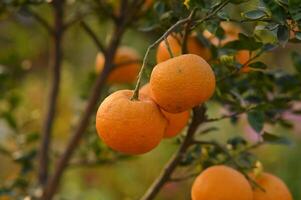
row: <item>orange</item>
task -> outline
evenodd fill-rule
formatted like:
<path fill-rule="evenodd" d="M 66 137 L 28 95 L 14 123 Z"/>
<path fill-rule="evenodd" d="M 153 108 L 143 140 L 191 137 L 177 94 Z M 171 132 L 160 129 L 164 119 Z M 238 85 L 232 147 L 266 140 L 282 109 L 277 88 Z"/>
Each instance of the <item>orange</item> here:
<path fill-rule="evenodd" d="M 225 38 L 221 40 L 207 30 L 206 29 L 203 33 L 204 37 L 208 39 L 213 45 L 218 46 L 219 44 L 222 46 L 231 41 L 237 40 L 238 38 L 238 36 L 241 31 L 241 29 L 237 26 L 230 22 L 221 22 L 220 26 L 222 27 L 225 32 Z"/>
<path fill-rule="evenodd" d="M 164 136 L 166 138 L 170 138 L 175 136 L 180 133 L 187 124 L 189 120 L 190 116 L 190 112 L 189 111 L 185 111 L 180 113 L 169 113 L 163 110 L 161 110 L 163 114 L 167 120 L 167 125 Z M 153 98 L 151 94 L 150 87 L 150 86 L 151 85 L 147 84 L 140 89 L 140 93 L 143 93 Z"/>
<path fill-rule="evenodd" d="M 144 4 L 142 9 L 146 10 L 150 9 L 153 3 L 153 0 L 145 0 Z"/>
<path fill-rule="evenodd" d="M 163 137 L 166 126 L 166 120 L 153 100 L 146 95 L 143 94 L 139 95 L 139 100 L 131 100 L 134 91 L 129 90 L 120 90 L 108 96 L 101 104 L 98 109 L 96 117 L 96 128 L 99 135 L 103 142 L 114 150 L 128 154 L 140 154 L 148 152 L 157 146 Z"/>
<path fill-rule="evenodd" d="M 289 190 L 283 181 L 277 177 L 271 174 L 267 173 L 263 173 L 254 179 L 256 180 L 256 181 L 265 191 L 260 190 L 259 188 L 255 188 L 254 193 L 254 200 L 293 200 L 292 196 Z"/>
<path fill-rule="evenodd" d="M 155 101 L 161 108 L 170 113 L 178 113 L 186 111 L 208 100 L 213 95 L 215 88 L 215 75 L 209 64 L 201 57 L 193 54 L 184 54 L 170 59 L 155 66 L 151 74 L 150 83 L 151 91 Z"/>
<path fill-rule="evenodd" d="M 134 49 L 127 47 L 122 47 L 117 50 L 114 60 L 114 64 L 115 66 L 108 77 L 107 82 L 110 83 L 131 83 L 135 81 L 140 69 L 141 64 L 139 60 L 140 58 L 138 54 Z M 100 74 L 103 70 L 105 59 L 103 54 L 98 52 L 96 60 L 96 72 Z"/>
<path fill-rule="evenodd" d="M 241 64 L 245 64 L 250 58 L 250 52 L 247 50 L 240 50 L 240 52 L 239 50 L 235 56 L 236 60 Z M 243 66 L 240 71 L 240 72 L 244 73 L 248 73 L 252 70 L 251 69 L 249 66 Z"/>
<path fill-rule="evenodd" d="M 187 49 L 188 53 L 195 54 L 201 56 L 206 60 L 209 60 L 211 56 L 210 50 L 202 45 L 195 35 L 190 35 L 187 39 Z M 181 55 L 182 53 L 181 48 L 182 40 L 181 38 L 177 36 L 169 35 L 167 38 L 170 47 L 172 52 L 175 57 Z M 159 45 L 157 51 L 156 58 L 158 63 L 168 60 L 170 57 L 170 55 L 166 46 L 165 41 L 162 41 Z"/>
<path fill-rule="evenodd" d="M 253 200 L 252 188 L 246 178 L 239 172 L 227 166 L 220 165 L 218 166 L 214 166 L 209 168 L 204 171 L 196 178 L 194 182 L 191 190 L 191 194 L 192 200 Z"/>

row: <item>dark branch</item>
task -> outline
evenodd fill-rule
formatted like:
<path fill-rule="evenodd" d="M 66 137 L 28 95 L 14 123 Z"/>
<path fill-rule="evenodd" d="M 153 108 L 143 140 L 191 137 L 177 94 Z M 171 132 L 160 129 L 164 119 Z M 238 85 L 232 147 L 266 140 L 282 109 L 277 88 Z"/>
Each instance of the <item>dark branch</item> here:
<path fill-rule="evenodd" d="M 98 48 L 99 50 L 100 51 L 105 54 L 106 52 L 104 45 L 101 42 L 97 37 L 93 30 L 92 30 L 88 24 L 83 21 L 81 21 L 81 25 L 86 32 L 94 42 Z"/>
<path fill-rule="evenodd" d="M 88 126 L 90 119 L 91 115 L 94 113 L 95 107 L 98 101 L 102 89 L 106 79 L 110 72 L 113 64 L 113 58 L 120 43 L 121 38 L 126 28 L 122 23 L 116 27 L 109 45 L 105 55 L 105 61 L 103 73 L 100 74 L 96 81 L 84 112 L 80 119 L 78 127 L 75 130 L 71 138 L 68 143 L 66 148 L 63 154 L 59 160 L 55 168 L 54 174 L 49 180 L 43 192 L 42 200 L 51 200 L 53 197 L 59 185 L 60 180 L 64 171 L 65 170 L 72 155 L 79 142 Z"/>
<path fill-rule="evenodd" d="M 29 8 L 25 8 L 26 12 L 30 14 L 33 18 L 49 32 L 49 34 L 52 34 L 50 35 L 54 34 L 54 30 L 50 25 L 44 18 L 34 11 Z"/>
<path fill-rule="evenodd" d="M 193 108 L 193 118 L 188 130 L 185 138 L 178 151 L 176 152 L 165 166 L 160 174 L 147 191 L 141 199 L 142 200 L 150 200 L 154 199 L 161 189 L 166 182 L 170 181 L 171 177 L 172 174 L 185 154 L 190 145 L 193 144 L 193 138 L 196 131 L 200 124 L 204 121 L 205 117 L 205 113 L 206 109 L 203 107 Z"/>
<path fill-rule="evenodd" d="M 39 153 L 39 184 L 44 185 L 47 181 L 48 176 L 49 156 L 49 150 L 51 143 L 51 136 L 55 113 L 60 85 L 61 76 L 62 54 L 62 48 L 63 26 L 63 2 L 61 1 L 55 4 L 54 9 L 55 21 L 53 38 L 54 40 L 54 63 L 51 69 L 51 87 L 49 93 L 49 100 L 44 123 L 42 129 L 42 135 Z"/>

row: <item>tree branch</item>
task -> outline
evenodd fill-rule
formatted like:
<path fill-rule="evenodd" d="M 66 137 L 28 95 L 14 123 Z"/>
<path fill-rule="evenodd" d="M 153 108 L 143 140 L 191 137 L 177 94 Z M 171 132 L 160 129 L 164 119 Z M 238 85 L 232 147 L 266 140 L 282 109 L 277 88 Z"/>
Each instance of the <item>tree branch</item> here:
<path fill-rule="evenodd" d="M 51 69 L 52 73 L 51 88 L 49 92 L 49 100 L 45 120 L 43 125 L 41 134 L 42 134 L 39 153 L 39 182 L 42 186 L 46 183 L 48 176 L 49 154 L 49 148 L 51 144 L 51 135 L 54 119 L 57 102 L 59 92 L 61 76 L 62 54 L 62 48 L 63 26 L 63 1 L 57 1 L 54 5 L 53 10 L 54 8 L 55 21 L 53 38 L 54 40 L 54 63 Z"/>
<path fill-rule="evenodd" d="M 26 13 L 27 12 L 41 25 L 50 33 L 48 34 L 52 34 L 50 35 L 54 34 L 55 31 L 54 30 L 50 25 L 44 18 L 34 11 L 27 7 L 25 9 Z"/>
<path fill-rule="evenodd" d="M 190 19 L 186 24 L 185 31 L 184 29 L 183 41 L 181 46 L 181 50 L 182 54 L 184 54 L 188 53 L 187 44 L 187 40 L 190 33 L 190 28 L 193 18 L 194 14 L 196 10 L 193 10 L 191 16 L 190 14 Z"/>
<path fill-rule="evenodd" d="M 170 178 L 172 174 L 185 154 L 187 150 L 193 142 L 193 138 L 196 131 L 199 126 L 205 119 L 205 115 L 206 109 L 202 106 L 203 107 L 198 107 L 193 109 L 193 117 L 185 138 L 177 152 L 176 152 L 165 166 L 162 171 L 158 177 L 149 188 L 141 199 L 142 200 L 150 200 L 154 199 L 166 182 L 170 181 L 171 178 Z"/>
<path fill-rule="evenodd" d="M 42 200 L 51 200 L 53 197 L 59 185 L 60 180 L 65 169 L 73 153 L 81 138 L 88 126 L 91 115 L 92 115 L 99 98 L 102 89 L 106 79 L 108 75 L 111 70 L 113 63 L 113 58 L 116 52 L 116 51 L 126 27 L 122 24 L 117 25 L 114 32 L 105 56 L 105 61 L 103 73 L 100 74 L 96 81 L 84 112 L 78 124 L 79 124 L 68 143 L 66 148 L 63 154 L 59 160 L 55 168 L 54 174 L 48 182 L 43 193 Z"/>
<path fill-rule="evenodd" d="M 77 15 L 73 17 L 75 18 L 71 19 L 64 24 L 64 30 L 66 30 L 70 28 L 70 27 L 78 22 L 81 22 L 82 21 L 84 17 L 88 16 L 90 13 L 86 12 L 88 13 L 80 13 Z"/>
<path fill-rule="evenodd" d="M 83 21 L 81 21 L 81 25 L 86 32 L 94 42 L 98 48 L 99 50 L 100 51 L 105 54 L 106 53 L 105 48 L 103 44 L 101 42 L 97 37 L 93 30 L 92 30 L 88 24 Z"/>

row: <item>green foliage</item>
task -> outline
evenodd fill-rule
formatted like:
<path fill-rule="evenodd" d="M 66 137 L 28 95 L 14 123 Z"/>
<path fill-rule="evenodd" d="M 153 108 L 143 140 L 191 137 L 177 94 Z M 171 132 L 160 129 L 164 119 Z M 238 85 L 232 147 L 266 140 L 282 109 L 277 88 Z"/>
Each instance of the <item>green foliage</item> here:
<path fill-rule="evenodd" d="M 257 133 L 260 133 L 262 131 L 265 119 L 264 121 L 264 113 L 261 111 L 253 110 L 255 111 L 252 111 L 248 112 L 248 120 L 250 124 Z"/>

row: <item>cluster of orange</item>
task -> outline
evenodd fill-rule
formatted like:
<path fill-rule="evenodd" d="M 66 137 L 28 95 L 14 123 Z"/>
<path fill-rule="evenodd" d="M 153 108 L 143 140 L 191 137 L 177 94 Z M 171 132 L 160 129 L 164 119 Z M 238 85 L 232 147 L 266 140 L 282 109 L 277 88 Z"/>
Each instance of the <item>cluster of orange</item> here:
<path fill-rule="evenodd" d="M 188 36 L 186 45 L 188 54 L 182 55 L 182 38 L 178 35 L 170 35 L 167 37 L 167 41 L 162 41 L 158 46 L 156 59 L 158 64 L 154 68 L 151 75 L 150 83 L 144 86 L 140 91 L 139 100 L 132 100 L 133 91 L 126 90 L 118 91 L 106 98 L 99 108 L 97 113 L 96 122 L 97 131 L 104 142 L 112 148 L 118 151 L 130 154 L 139 154 L 147 152 L 156 147 L 163 137 L 168 138 L 177 135 L 185 127 L 189 120 L 190 112 L 191 108 L 206 101 L 213 95 L 215 88 L 215 75 L 207 61 L 211 59 L 211 51 L 199 42 L 196 35 L 192 34 Z M 110 74 L 107 80 L 108 83 L 130 83 L 135 80 L 141 66 L 139 54 L 133 49 L 126 47 L 122 47 L 118 49 L 114 59 L 114 69 Z M 221 23 L 226 33 L 226 39 L 220 40 L 209 32 L 205 30 L 204 35 L 213 45 L 222 45 L 230 41 L 237 39 L 240 29 L 228 23 Z M 99 74 L 103 70 L 104 62 L 104 56 L 98 53 L 96 61 L 96 69 Z M 242 63 L 249 59 L 249 54 L 245 51 L 240 51 L 236 56 L 237 60 Z M 171 51 L 174 57 L 172 59 L 169 51 Z M 167 48 L 167 42 L 170 48 Z"/>
<path fill-rule="evenodd" d="M 113 149 L 128 154 L 141 154 L 149 151 L 156 147 L 163 138 L 168 138 L 176 136 L 185 127 L 189 120 L 191 108 L 204 102 L 213 95 L 215 87 L 215 78 L 214 73 L 210 66 L 202 57 L 208 60 L 210 57 L 210 52 L 200 44 L 195 36 L 188 37 L 187 45 L 189 54 L 181 55 L 181 46 L 176 37 L 170 36 L 168 40 L 173 52 L 176 57 L 171 58 L 163 40 L 159 46 L 157 52 L 157 63 L 152 72 L 150 82 L 140 89 L 139 100 L 131 99 L 134 91 L 126 90 L 117 91 L 105 99 L 100 106 L 97 113 L 96 122 L 97 131 L 104 142 Z M 134 50 L 123 47 L 118 50 L 114 60 L 116 67 L 108 77 L 108 83 L 127 83 L 131 82 L 135 79 L 140 67 L 139 58 L 138 54 Z M 104 57 L 100 53 L 97 57 L 96 66 L 97 71 L 101 73 L 104 63 Z"/>
<path fill-rule="evenodd" d="M 226 166 L 221 165 L 211 167 L 205 170 L 196 178 L 194 182 L 191 190 L 191 194 L 192 200 L 293 200 L 292 195 L 283 181 L 277 177 L 271 174 L 267 173 L 262 173 L 258 175 L 250 174 L 250 176 L 259 186 L 252 188 L 249 182 L 242 173 L 236 170 Z"/>

